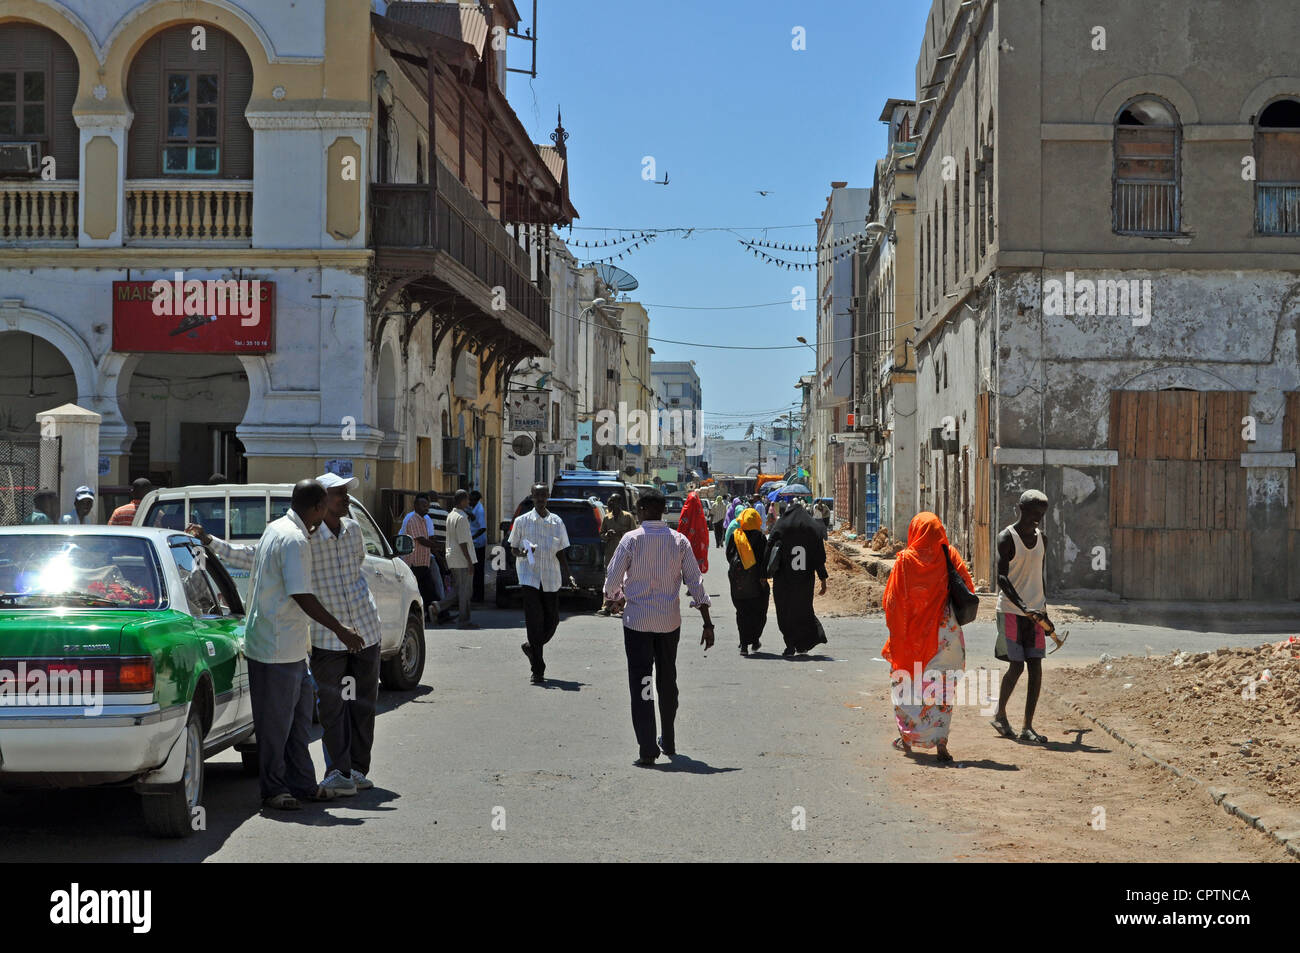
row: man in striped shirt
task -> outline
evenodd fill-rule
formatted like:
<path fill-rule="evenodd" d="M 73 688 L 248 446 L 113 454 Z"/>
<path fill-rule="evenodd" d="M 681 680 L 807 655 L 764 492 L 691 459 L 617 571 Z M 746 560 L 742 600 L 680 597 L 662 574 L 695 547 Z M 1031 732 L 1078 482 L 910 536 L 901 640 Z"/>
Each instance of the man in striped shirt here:
<path fill-rule="evenodd" d="M 427 622 L 430 606 L 437 613 L 437 608 L 445 597 L 441 576 L 434 558 L 435 528 L 428 516 L 430 509 L 430 499 L 427 493 L 418 493 L 415 498 L 413 511 L 406 513 L 398 533 L 410 536 L 414 543 L 414 550 L 409 554 L 401 557 L 411 569 L 420 591 Z"/>
<path fill-rule="evenodd" d="M 132 482 L 131 497 L 128 503 L 115 509 L 109 519 L 107 525 L 120 526 L 132 526 L 139 502 L 154 488 L 147 478 L 140 477 Z"/>
<path fill-rule="evenodd" d="M 356 631 L 364 646 L 358 651 L 350 651 L 329 628 L 313 621 L 310 630 L 311 648 L 310 669 L 317 686 L 322 734 L 330 770 L 321 785 L 335 796 L 350 796 L 374 786 L 367 776 L 369 772 L 379 685 L 381 624 L 377 608 L 364 576 L 365 545 L 360 525 L 349 517 L 349 490 L 359 482 L 329 472 L 316 479 L 326 490 L 325 518 L 311 537 L 311 588 L 327 611 Z M 201 525 L 193 524 L 187 529 L 227 565 L 252 570 L 259 545 L 231 543 L 208 534 Z"/>
<path fill-rule="evenodd" d="M 660 753 L 675 758 L 674 722 L 678 706 L 676 658 L 681 626 L 680 591 L 684 582 L 692 598 L 691 607 L 700 610 L 704 625 L 701 642 L 706 651 L 714 645 L 714 630 L 709 613 L 710 602 L 689 540 L 662 521 L 667 500 L 654 489 L 641 495 L 637 505 L 641 526 L 625 534 L 608 566 L 604 596 L 613 600 L 621 588 L 626 604 L 623 615 L 633 725 L 640 752 L 634 764 L 643 767 L 652 766 Z M 662 733 L 656 745 L 654 703 L 650 689 L 652 677 L 658 693 Z"/>

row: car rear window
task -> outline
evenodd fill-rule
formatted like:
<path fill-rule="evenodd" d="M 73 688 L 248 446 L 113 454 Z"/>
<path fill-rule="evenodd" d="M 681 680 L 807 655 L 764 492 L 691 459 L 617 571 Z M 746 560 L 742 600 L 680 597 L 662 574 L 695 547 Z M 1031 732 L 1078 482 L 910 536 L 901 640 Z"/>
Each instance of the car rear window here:
<path fill-rule="evenodd" d="M 191 499 L 190 512 L 190 521 L 200 523 L 209 534 L 225 539 L 227 531 L 226 522 L 226 499 L 222 497 L 202 499 Z"/>
<path fill-rule="evenodd" d="M 571 540 L 575 538 L 596 538 L 599 534 L 595 513 L 591 506 L 579 504 L 554 504 L 553 510 L 561 519 Z"/>
<path fill-rule="evenodd" d="M 626 505 L 628 496 L 623 486 L 616 484 L 607 484 L 556 482 L 551 496 L 558 498 L 583 499 L 594 496 L 607 504 L 610 496 L 617 492 L 623 494 Z"/>
<path fill-rule="evenodd" d="M 151 507 L 142 524 L 142 526 L 164 528 L 180 531 L 185 531 L 185 503 L 184 499 L 155 502 Z"/>
<path fill-rule="evenodd" d="M 117 535 L 78 534 L 2 535 L 0 541 L 0 607 L 38 608 L 50 605 L 112 603 L 115 608 L 156 609 L 165 596 L 150 543 L 143 539 Z"/>

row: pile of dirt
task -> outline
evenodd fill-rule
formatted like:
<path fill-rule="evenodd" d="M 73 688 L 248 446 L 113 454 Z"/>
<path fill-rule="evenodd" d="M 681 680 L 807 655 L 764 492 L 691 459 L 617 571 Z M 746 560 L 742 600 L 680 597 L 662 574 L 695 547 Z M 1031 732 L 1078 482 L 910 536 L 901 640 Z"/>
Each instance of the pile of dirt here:
<path fill-rule="evenodd" d="M 819 616 L 832 617 L 871 615 L 880 612 L 884 590 L 892 560 L 887 563 L 881 560 L 853 556 L 835 541 L 829 541 L 826 550 L 828 579 L 826 595 L 815 597 L 814 608 Z"/>
<path fill-rule="evenodd" d="M 1087 667 L 1053 672 L 1053 689 L 1122 731 L 1121 724 L 1131 725 L 1138 739 L 1150 740 L 1153 752 L 1216 787 L 1257 791 L 1291 808 L 1300 798 L 1300 637 L 1294 637 L 1253 648 L 1224 648 L 1195 654 L 1183 652 L 1154 657 L 1107 657 Z"/>

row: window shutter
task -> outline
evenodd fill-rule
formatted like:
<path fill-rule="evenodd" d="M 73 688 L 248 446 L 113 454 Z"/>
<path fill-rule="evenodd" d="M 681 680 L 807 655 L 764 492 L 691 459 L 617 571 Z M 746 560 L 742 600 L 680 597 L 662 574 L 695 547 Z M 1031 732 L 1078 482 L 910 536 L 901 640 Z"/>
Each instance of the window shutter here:
<path fill-rule="evenodd" d="M 253 132 L 244 115 L 251 96 L 253 79 L 251 62 L 242 47 L 232 39 L 226 42 L 223 99 L 224 116 L 222 174 L 224 178 L 249 179 L 253 178 Z"/>
<path fill-rule="evenodd" d="M 135 116 L 129 131 L 128 148 L 128 179 L 161 178 L 161 129 L 160 100 L 162 35 L 156 35 L 141 48 L 132 64 L 128 80 L 128 97 Z"/>
<path fill-rule="evenodd" d="M 71 48 L 60 39 L 55 42 L 53 60 L 53 86 L 51 153 L 55 157 L 57 178 L 61 180 L 76 180 L 79 176 L 79 153 L 80 135 L 72 114 L 78 90 L 79 80 L 79 65 Z"/>
<path fill-rule="evenodd" d="M 19 59 L 20 37 L 23 26 L 14 24 L 0 25 L 0 70 L 12 70 L 20 67 Z"/>

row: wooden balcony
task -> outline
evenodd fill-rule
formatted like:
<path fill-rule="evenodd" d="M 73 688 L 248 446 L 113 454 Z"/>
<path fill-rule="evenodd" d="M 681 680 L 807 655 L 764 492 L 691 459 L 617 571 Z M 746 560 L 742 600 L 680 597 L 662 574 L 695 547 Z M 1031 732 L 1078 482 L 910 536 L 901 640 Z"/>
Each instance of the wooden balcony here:
<path fill-rule="evenodd" d="M 78 181 L 58 181 L 0 182 L 0 245 L 60 245 L 75 246 L 78 238 Z"/>
<path fill-rule="evenodd" d="M 550 292 L 545 260 L 535 248 L 529 253 L 444 166 L 439 171 L 437 188 L 430 184 L 371 184 L 370 246 L 376 250 L 376 267 L 382 272 L 401 277 L 420 276 L 419 284 L 435 292 L 456 295 L 479 312 L 502 323 L 541 354 L 550 349 Z M 502 295 L 493 289 L 504 289 L 504 309 L 500 307 Z"/>

